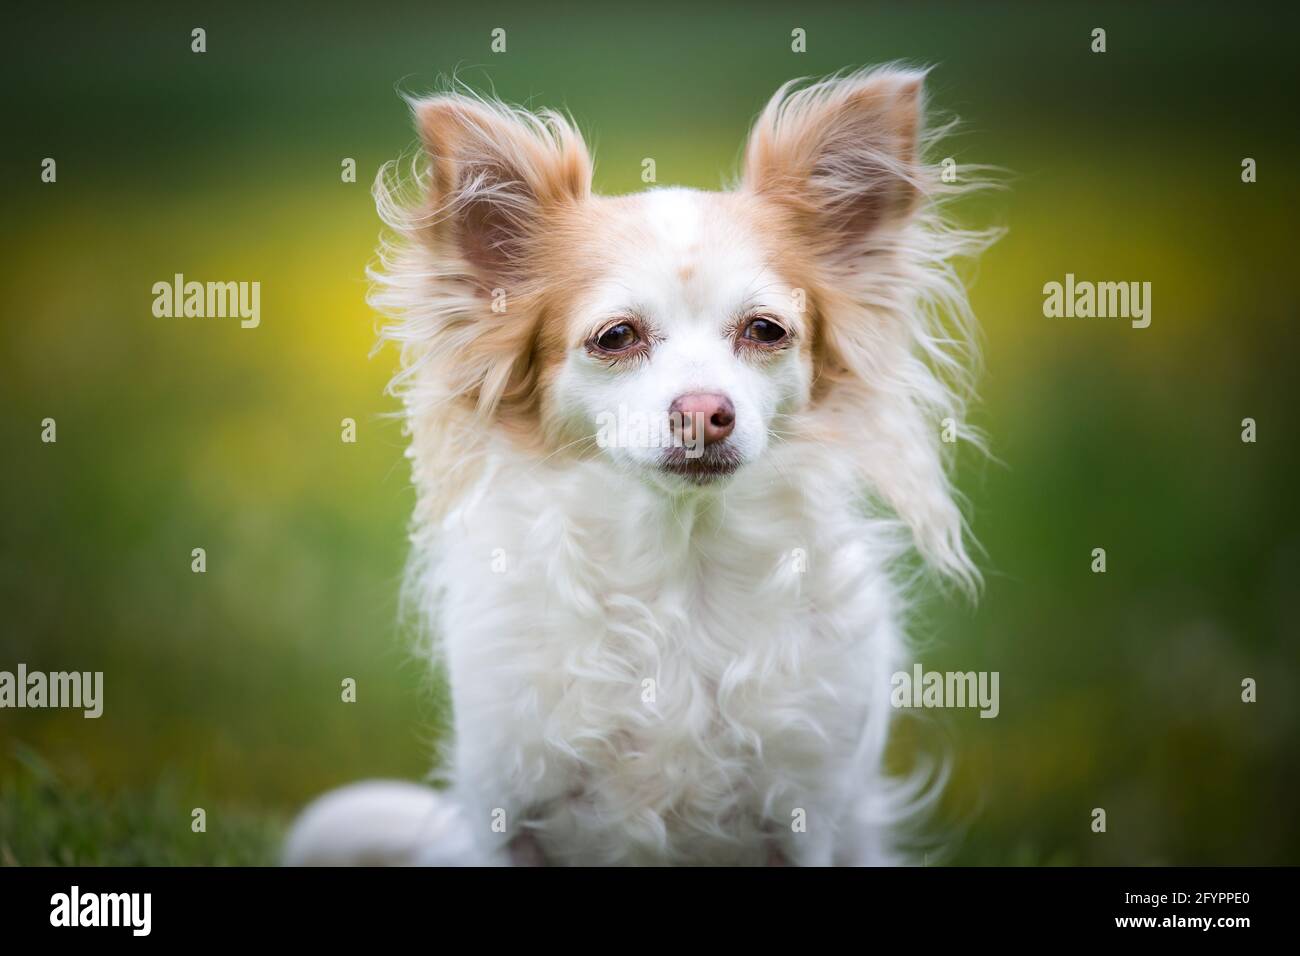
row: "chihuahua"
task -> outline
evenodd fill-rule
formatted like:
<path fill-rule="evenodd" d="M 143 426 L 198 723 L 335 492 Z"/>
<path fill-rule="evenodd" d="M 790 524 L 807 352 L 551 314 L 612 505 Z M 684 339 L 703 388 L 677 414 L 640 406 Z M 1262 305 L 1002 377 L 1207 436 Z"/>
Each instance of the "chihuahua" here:
<path fill-rule="evenodd" d="M 739 182 L 723 193 L 666 187 L 618 197 L 592 193 L 593 161 L 576 127 L 558 112 L 530 112 L 460 91 L 412 102 L 423 149 L 408 178 L 386 167 L 375 186 L 380 213 L 392 230 L 372 271 L 374 307 L 392 319 L 383 332 L 402 352 L 394 390 L 403 398 L 417 498 L 408 589 L 421 608 L 429 655 L 445 672 L 454 718 L 443 787 L 377 781 L 336 790 L 307 809 L 288 837 L 286 863 L 860 865 L 905 862 L 909 827 L 936 795 L 933 768 L 891 775 L 883 764 L 892 721 L 891 677 L 908 659 L 903 627 L 913 550 L 936 576 L 973 592 L 979 581 L 948 472 L 954 439 L 979 440 L 964 422 L 976 354 L 971 313 L 953 262 L 981 251 L 991 235 L 953 227 L 940 210 L 966 187 L 923 158 L 939 131 L 925 127 L 924 72 L 893 65 L 782 86 L 751 127 Z"/>

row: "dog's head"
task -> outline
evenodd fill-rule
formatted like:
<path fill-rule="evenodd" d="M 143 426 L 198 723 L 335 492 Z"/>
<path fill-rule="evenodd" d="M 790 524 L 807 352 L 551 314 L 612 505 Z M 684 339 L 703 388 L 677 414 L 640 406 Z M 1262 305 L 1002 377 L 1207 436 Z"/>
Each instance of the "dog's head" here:
<path fill-rule="evenodd" d="M 592 163 L 579 133 L 558 113 L 531 113 L 458 93 L 413 104 L 429 166 L 424 196 L 414 216 L 389 205 L 390 219 L 415 241 L 380 276 L 379 307 L 405 319 L 393 335 L 409 346 L 408 367 L 436 365 L 436 379 L 411 384 L 425 398 L 473 406 L 475 422 L 543 455 L 598 455 L 671 494 L 720 489 L 782 441 L 838 442 L 866 480 L 953 568 L 964 565 L 960 517 L 948 493 L 938 444 L 943 412 L 960 424 L 960 395 L 934 368 L 955 361 L 929 307 L 936 300 L 964 308 L 964 298 L 945 261 L 961 244 L 926 215 L 940 178 L 921 164 L 923 74 L 891 67 L 780 90 L 757 120 L 748 139 L 741 182 L 727 193 L 664 188 L 616 198 L 591 193 Z M 381 180 L 381 208 L 390 201 Z"/>

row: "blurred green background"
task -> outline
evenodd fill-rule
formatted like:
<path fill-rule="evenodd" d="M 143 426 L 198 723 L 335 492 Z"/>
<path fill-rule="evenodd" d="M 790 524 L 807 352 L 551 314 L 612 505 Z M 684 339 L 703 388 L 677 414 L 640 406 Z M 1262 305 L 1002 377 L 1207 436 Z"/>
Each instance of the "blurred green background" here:
<path fill-rule="evenodd" d="M 106 710 L 98 721 L 67 711 L 0 711 L 0 862 L 240 862 L 272 860 L 276 829 L 310 796 L 359 777 L 424 775 L 443 722 L 438 690 L 399 622 L 397 597 L 412 499 L 395 402 L 382 395 L 395 355 L 368 357 L 375 338 L 363 274 L 380 229 L 367 188 L 379 165 L 414 144 L 400 91 L 428 92 L 449 72 L 513 101 L 570 108 L 594 142 L 601 191 L 639 190 L 642 157 L 656 158 L 659 183 L 716 189 L 734 169 L 748 121 L 782 80 L 900 58 L 933 65 L 932 103 L 967 122 L 940 155 L 1008 168 L 1011 189 L 961 206 L 965 222 L 1010 230 L 969 274 L 988 354 L 975 421 L 989 432 L 996 462 L 965 456 L 959 478 L 985 551 L 986 592 L 976 607 L 936 595 L 916 624 L 926 668 L 1000 671 L 1001 716 L 949 711 L 905 726 L 897 754 L 949 748 L 956 766 L 939 823 L 954 863 L 1213 864 L 1298 862 L 1296 583 L 1300 576 L 1296 475 L 1296 14 L 1252 5 L 792 4 L 511 5 L 478 3 L 312 6 L 134 4 L 131 12 L 32 4 L 12 12 L 4 44 L 3 229 L 0 233 L 0 445 L 4 450 L 0 576 L 0 668 L 104 670 Z M 1043 318 L 1041 287 L 1070 271 L 1081 279 L 1153 282 L 1153 324 Z M 151 285 L 179 271 L 189 278 L 261 281 L 263 322 L 153 318 Z M 190 807 L 208 810 L 208 833 L 190 833 Z M 1241 678 L 1258 680 L 1259 703 L 1240 702 Z M 1259 182 L 1241 183 L 1242 157 L 1258 160 Z M 42 158 L 57 159 L 57 184 L 39 182 Z M 1092 548 L 1107 549 L 1108 573 L 1090 573 Z M 340 182 L 342 158 L 356 158 L 359 183 Z M 1091 833 L 1091 808 L 1107 809 L 1108 833 Z M 344 416 L 358 420 L 358 443 L 339 441 Z M 207 29 L 207 54 L 189 52 L 194 26 Z M 358 702 L 340 703 L 342 678 L 358 680 Z M 507 29 L 507 53 L 489 52 L 492 28 Z M 1090 53 L 1090 31 L 1106 28 L 1108 52 Z M 1241 443 L 1242 418 L 1257 419 L 1258 443 Z M 193 547 L 207 549 L 207 574 L 190 572 Z M 790 52 L 792 28 L 807 30 L 808 53 Z M 57 444 L 39 441 L 44 417 L 57 419 Z"/>

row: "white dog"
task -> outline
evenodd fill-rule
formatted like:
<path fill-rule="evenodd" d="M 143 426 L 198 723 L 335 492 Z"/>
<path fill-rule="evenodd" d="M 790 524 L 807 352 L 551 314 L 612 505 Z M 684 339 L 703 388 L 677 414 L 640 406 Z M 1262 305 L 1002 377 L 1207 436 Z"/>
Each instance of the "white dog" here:
<path fill-rule="evenodd" d="M 959 189 L 923 160 L 923 73 L 891 66 L 780 89 L 752 127 L 739 185 L 722 194 L 672 188 L 610 198 L 591 193 L 592 159 L 568 120 L 455 93 L 413 103 L 427 161 L 416 175 L 420 198 L 403 206 L 388 170 L 376 186 L 381 212 L 399 236 L 383 248 L 374 304 L 394 319 L 385 336 L 401 344 L 403 369 L 395 383 L 406 403 L 417 501 L 411 581 L 450 684 L 455 723 L 446 790 L 399 783 L 365 783 L 327 796 L 307 810 L 288 838 L 288 863 L 865 864 L 898 861 L 899 828 L 934 789 L 914 775 L 893 779 L 881 766 L 891 721 L 890 676 L 905 664 L 903 561 L 913 544 L 929 568 L 969 589 L 978 582 L 945 468 L 943 431 L 970 437 L 962 422 L 972 356 L 966 295 L 950 264 L 990 238 L 944 225 L 936 203 Z"/>

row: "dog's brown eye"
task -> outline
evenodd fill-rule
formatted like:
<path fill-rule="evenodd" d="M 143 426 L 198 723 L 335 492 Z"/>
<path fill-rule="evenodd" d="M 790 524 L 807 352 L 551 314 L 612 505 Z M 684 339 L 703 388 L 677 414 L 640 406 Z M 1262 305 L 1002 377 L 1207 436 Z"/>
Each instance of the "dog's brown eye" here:
<path fill-rule="evenodd" d="M 601 350 L 608 352 L 619 352 L 624 351 L 636 344 L 639 340 L 638 332 L 629 324 L 625 323 L 620 323 L 609 328 L 598 336 L 596 343 Z"/>
<path fill-rule="evenodd" d="M 746 325 L 743 334 L 743 338 L 762 344 L 774 344 L 783 340 L 787 334 L 785 329 L 772 320 L 764 318 L 755 318 Z"/>

